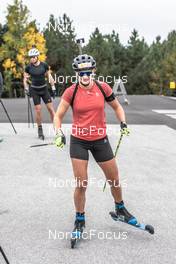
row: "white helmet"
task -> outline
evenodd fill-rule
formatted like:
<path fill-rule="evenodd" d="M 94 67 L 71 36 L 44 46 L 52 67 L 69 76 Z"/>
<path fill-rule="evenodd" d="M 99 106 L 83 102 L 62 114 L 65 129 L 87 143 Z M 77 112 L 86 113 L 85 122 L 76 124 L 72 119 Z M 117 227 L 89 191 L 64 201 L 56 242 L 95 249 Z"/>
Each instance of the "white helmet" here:
<path fill-rule="evenodd" d="M 80 55 L 75 58 L 74 59 L 72 64 L 72 68 L 76 71 L 78 72 L 79 71 L 91 70 L 95 68 L 96 68 L 96 62 L 92 56 L 85 54 L 81 55 Z"/>
<path fill-rule="evenodd" d="M 33 48 L 29 50 L 28 55 L 29 57 L 38 56 L 40 55 L 40 53 L 38 49 L 34 48 Z"/>

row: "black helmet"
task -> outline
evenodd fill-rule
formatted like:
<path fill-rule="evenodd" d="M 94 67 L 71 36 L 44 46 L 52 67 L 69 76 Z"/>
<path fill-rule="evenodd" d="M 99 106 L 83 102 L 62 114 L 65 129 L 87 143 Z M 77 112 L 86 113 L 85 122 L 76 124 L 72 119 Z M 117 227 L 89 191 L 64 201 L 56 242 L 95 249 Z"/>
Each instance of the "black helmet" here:
<path fill-rule="evenodd" d="M 92 56 L 85 54 L 81 55 L 80 55 L 75 58 L 74 59 L 72 64 L 72 68 L 76 71 L 82 71 L 94 69 L 96 66 L 96 62 Z"/>

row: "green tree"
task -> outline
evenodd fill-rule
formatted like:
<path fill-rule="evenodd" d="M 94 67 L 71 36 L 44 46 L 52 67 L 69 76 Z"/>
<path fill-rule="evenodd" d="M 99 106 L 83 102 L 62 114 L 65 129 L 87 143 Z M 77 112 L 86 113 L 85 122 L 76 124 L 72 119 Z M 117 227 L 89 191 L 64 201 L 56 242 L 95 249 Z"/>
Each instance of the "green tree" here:
<path fill-rule="evenodd" d="M 120 43 L 119 34 L 117 33 L 113 30 L 111 34 L 105 35 L 105 39 L 108 40 L 108 44 L 112 52 L 113 60 L 111 61 L 111 65 L 109 65 L 108 70 L 108 71 L 111 76 L 115 76 L 118 80 L 118 78 L 124 76 L 122 75 L 126 75 L 125 55 L 125 47 Z"/>
<path fill-rule="evenodd" d="M 137 69 L 139 64 L 147 54 L 149 50 L 149 48 L 144 39 L 145 38 L 140 39 L 137 31 L 134 29 L 131 35 L 126 48 L 126 60 L 125 58 L 126 66 L 126 73 L 128 77 L 127 89 L 129 93 L 135 93 L 137 88 L 135 84 L 137 78 L 139 78 L 135 75 L 138 74 Z"/>
<path fill-rule="evenodd" d="M 163 63 L 164 56 L 163 47 L 163 43 L 161 43 L 161 37 L 157 36 L 155 41 L 154 41 L 150 47 L 148 52 L 146 55 L 137 66 L 134 70 L 133 73 L 133 78 L 131 78 L 131 84 L 133 87 L 133 92 L 137 93 L 138 94 L 158 94 L 162 91 L 163 85 L 163 70 L 164 72 Z"/>
<path fill-rule="evenodd" d="M 105 76 L 110 75 L 110 69 L 114 62 L 113 52 L 110 45 L 109 44 L 109 38 L 107 35 L 106 37 L 102 35 L 102 34 L 97 27 L 90 37 L 89 43 L 87 45 L 84 49 L 85 52 L 91 55 L 95 58 L 97 65 L 97 75 Z"/>
<path fill-rule="evenodd" d="M 166 40 L 164 40 L 162 47 L 162 51 L 163 57 L 161 63 L 161 68 L 160 72 L 162 80 L 162 89 L 163 93 L 167 93 L 169 90 L 169 85 L 170 81 L 176 81 L 176 32 L 174 29 L 173 31 L 169 33 Z"/>
<path fill-rule="evenodd" d="M 4 35 L 7 31 L 7 26 L 6 25 L 2 25 L 0 22 L 0 48 L 4 42 L 3 37 Z M 0 72 L 3 72 L 3 67 L 1 63 L 0 64 Z"/>
<path fill-rule="evenodd" d="M 127 68 L 128 66 L 130 70 L 135 68 L 138 64 L 143 58 L 147 53 L 148 51 L 148 46 L 144 39 L 145 38 L 140 39 L 139 36 L 138 32 L 134 29 L 130 38 L 128 42 L 127 48 L 126 52 L 127 50 L 128 63 Z"/>
<path fill-rule="evenodd" d="M 7 17 L 6 15 L 7 27 L 8 29 L 3 36 L 3 44 L 1 45 L 0 52 L 0 61 L 3 62 L 3 66 L 5 70 L 4 73 L 6 87 L 9 91 L 9 95 L 11 96 L 13 95 L 12 86 L 12 79 L 17 72 L 15 67 L 18 67 L 17 63 L 15 62 L 15 58 L 19 49 L 21 45 L 22 40 L 22 36 L 24 32 L 29 12 L 27 8 L 27 7 L 22 4 L 22 1 L 16 0 L 13 1 L 15 2 L 11 5 L 8 5 L 7 10 Z"/>
<path fill-rule="evenodd" d="M 45 29 L 44 30 L 44 34 L 46 41 L 46 46 L 48 51 L 47 54 L 47 61 L 51 67 L 54 73 L 58 76 L 69 76 L 73 75 L 73 71 L 71 66 L 73 59 L 78 53 L 78 48 L 76 44 L 76 37 L 75 30 L 73 26 L 73 21 L 65 14 L 63 14 L 63 16 L 58 18 L 58 19 L 51 15 Z M 63 84 L 64 86 L 69 85 L 64 82 Z"/>
<path fill-rule="evenodd" d="M 45 48 L 45 41 L 42 35 L 38 31 L 34 22 L 36 21 L 28 22 L 29 16 L 29 12 L 28 8 L 24 5 L 21 0 L 14 0 L 13 4 L 7 6 L 6 26 L 5 29 L 8 28 L 5 32 L 2 37 L 2 44 L 0 48 L 0 60 L 3 66 L 4 70 L 4 76 L 5 86 L 8 92 L 10 97 L 14 96 L 13 88 L 17 89 L 11 84 L 21 82 L 22 74 L 25 65 L 26 55 L 28 51 L 34 43 L 42 53 L 43 58 L 46 51 Z"/>

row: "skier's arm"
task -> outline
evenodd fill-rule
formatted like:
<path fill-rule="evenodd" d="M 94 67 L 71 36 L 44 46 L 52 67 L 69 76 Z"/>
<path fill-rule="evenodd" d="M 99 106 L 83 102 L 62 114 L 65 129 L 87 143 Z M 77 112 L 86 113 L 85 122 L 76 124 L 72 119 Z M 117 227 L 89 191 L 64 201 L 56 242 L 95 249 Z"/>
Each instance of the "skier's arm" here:
<path fill-rule="evenodd" d="M 127 137 L 130 133 L 129 129 L 127 127 L 125 115 L 125 113 L 121 105 L 116 98 L 115 100 L 114 100 L 110 102 L 107 103 L 112 107 L 115 112 L 116 115 L 120 122 L 120 124 L 121 130 L 120 130 L 122 135 L 127 135 Z"/>
<path fill-rule="evenodd" d="M 50 68 L 46 73 L 47 77 L 52 89 L 52 95 L 53 99 L 55 99 L 56 93 L 55 81 L 54 80 L 51 74 Z"/>
<path fill-rule="evenodd" d="M 29 74 L 25 72 L 24 73 L 23 82 L 24 88 L 27 92 L 29 89 L 28 78 L 29 80 Z"/>
<path fill-rule="evenodd" d="M 110 102 L 107 103 L 111 106 L 115 113 L 117 118 L 118 118 L 120 122 L 126 123 L 125 113 L 121 105 L 116 98 L 115 100 L 114 100 Z"/>
<path fill-rule="evenodd" d="M 54 117 L 54 127 L 56 132 L 56 134 L 58 130 L 62 128 L 61 127 L 62 120 L 70 105 L 70 104 L 63 99 L 61 99 L 61 101 L 58 107 Z"/>
<path fill-rule="evenodd" d="M 46 75 L 51 86 L 51 87 L 55 86 L 55 82 L 51 74 L 50 70 L 49 69 L 46 73 Z"/>

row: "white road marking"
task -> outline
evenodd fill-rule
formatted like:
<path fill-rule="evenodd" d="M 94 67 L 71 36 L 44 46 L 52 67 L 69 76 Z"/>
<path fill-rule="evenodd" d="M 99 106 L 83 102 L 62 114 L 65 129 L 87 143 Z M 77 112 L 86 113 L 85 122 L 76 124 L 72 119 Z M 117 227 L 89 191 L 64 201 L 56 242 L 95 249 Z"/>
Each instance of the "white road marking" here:
<path fill-rule="evenodd" d="M 151 110 L 154 112 L 161 114 L 176 114 L 176 110 L 170 110 L 172 109 L 166 110 L 168 109 L 164 109 L 160 110 Z"/>
<path fill-rule="evenodd" d="M 165 115 L 174 119 L 176 119 L 176 113 L 175 115 L 173 114 L 174 115 L 168 114 Z"/>
<path fill-rule="evenodd" d="M 163 114 L 171 118 L 176 119 L 176 110 L 167 109 L 169 110 L 165 109 L 161 109 L 163 110 L 153 110 L 151 111 L 155 112 L 159 114 Z"/>
<path fill-rule="evenodd" d="M 169 99 L 176 100 L 176 97 L 169 97 Z"/>

